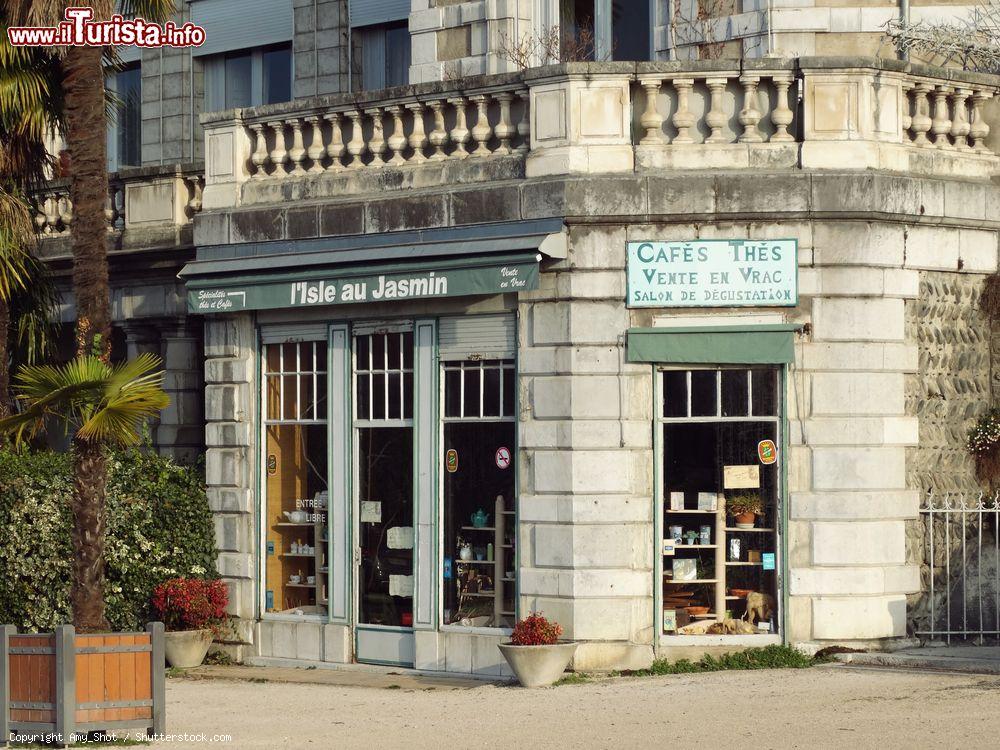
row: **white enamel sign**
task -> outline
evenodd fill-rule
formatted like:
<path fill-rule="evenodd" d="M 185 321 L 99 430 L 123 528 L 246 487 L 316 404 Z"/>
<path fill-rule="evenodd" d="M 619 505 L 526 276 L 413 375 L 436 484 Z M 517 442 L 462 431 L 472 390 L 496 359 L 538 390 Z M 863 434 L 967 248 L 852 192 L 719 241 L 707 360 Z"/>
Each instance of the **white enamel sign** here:
<path fill-rule="evenodd" d="M 627 248 L 627 307 L 688 307 L 795 306 L 798 301 L 797 272 L 797 241 L 792 239 L 772 240 L 734 240 L 653 241 L 629 242 Z"/>

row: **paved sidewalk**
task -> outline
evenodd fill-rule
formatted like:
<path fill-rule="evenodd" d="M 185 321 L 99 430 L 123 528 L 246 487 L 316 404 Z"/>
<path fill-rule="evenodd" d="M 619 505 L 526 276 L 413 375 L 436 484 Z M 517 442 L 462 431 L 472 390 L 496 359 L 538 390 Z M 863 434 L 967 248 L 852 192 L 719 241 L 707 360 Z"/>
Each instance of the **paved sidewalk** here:
<path fill-rule="evenodd" d="M 858 653 L 840 654 L 835 657 L 844 663 L 857 665 L 957 672 L 976 674 L 995 675 L 1000 674 L 1000 647 L 978 646 L 933 646 L 908 649 L 890 653 Z"/>
<path fill-rule="evenodd" d="M 282 666 L 204 665 L 196 668 L 171 673 L 171 679 L 206 680 L 225 680 L 258 683 L 289 683 L 385 689 L 426 690 L 442 689 L 447 690 L 479 688 L 491 682 L 460 675 L 430 675 L 414 671 L 352 665 L 301 667 Z M 505 682 L 498 679 L 492 684 L 501 684 Z"/>

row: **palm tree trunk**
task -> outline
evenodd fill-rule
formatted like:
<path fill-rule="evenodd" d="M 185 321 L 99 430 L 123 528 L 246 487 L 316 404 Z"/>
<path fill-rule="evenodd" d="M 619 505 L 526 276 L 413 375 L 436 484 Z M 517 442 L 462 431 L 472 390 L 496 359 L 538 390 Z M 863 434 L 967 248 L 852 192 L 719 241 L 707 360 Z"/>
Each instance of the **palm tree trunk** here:
<path fill-rule="evenodd" d="M 73 576 L 71 598 L 74 625 L 79 632 L 101 632 L 110 629 L 105 616 L 104 585 L 104 543 L 106 531 L 106 506 L 107 461 L 102 444 L 91 441 L 74 440 L 73 455 L 74 488 L 72 509 L 73 517 L 72 545 L 74 550 Z"/>
<path fill-rule="evenodd" d="M 106 119 L 104 105 L 104 76 L 102 66 L 102 50 L 98 47 L 71 47 L 67 49 L 66 63 L 67 75 L 65 89 L 66 139 L 71 157 L 71 181 L 70 190 L 74 216 L 72 229 L 73 277 L 77 317 L 77 344 L 79 354 L 96 354 L 106 359 L 110 357 L 110 316 L 106 221 L 104 211 L 107 193 Z"/>
<path fill-rule="evenodd" d="M 0 298 L 0 419 L 10 416 L 12 412 L 10 381 L 9 345 L 11 336 L 10 328 L 11 324 L 10 307 L 8 300 Z"/>
<path fill-rule="evenodd" d="M 110 357 L 110 303 L 104 206 L 107 193 L 106 119 L 104 105 L 104 79 L 101 47 L 68 47 L 66 56 L 65 107 L 66 137 L 71 159 L 71 197 L 74 215 L 72 231 L 73 279 L 77 317 L 77 345 L 79 354 L 96 354 L 107 361 Z M 82 632 L 107 630 L 104 599 L 105 502 L 107 463 L 102 444 L 76 440 L 74 447 L 73 547 L 75 560 L 71 596 L 74 624 Z"/>

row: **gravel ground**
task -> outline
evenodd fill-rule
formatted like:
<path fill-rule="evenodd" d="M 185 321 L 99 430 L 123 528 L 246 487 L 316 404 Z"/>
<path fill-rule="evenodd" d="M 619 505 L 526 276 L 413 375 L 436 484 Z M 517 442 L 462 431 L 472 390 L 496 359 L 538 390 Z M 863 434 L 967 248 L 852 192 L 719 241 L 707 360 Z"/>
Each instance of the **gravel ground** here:
<path fill-rule="evenodd" d="M 472 688 L 406 689 L 175 679 L 167 681 L 168 731 L 230 735 L 236 748 L 442 748 L 458 750 L 487 747 L 536 748 L 578 747 L 593 748 L 669 747 L 736 748 L 977 748 L 996 747 L 1000 733 L 1000 677 L 866 669 L 832 665 L 803 670 L 732 672 L 650 678 L 617 678 L 536 690 L 488 685 Z M 206 741 L 154 741 L 156 748 L 206 747 Z"/>

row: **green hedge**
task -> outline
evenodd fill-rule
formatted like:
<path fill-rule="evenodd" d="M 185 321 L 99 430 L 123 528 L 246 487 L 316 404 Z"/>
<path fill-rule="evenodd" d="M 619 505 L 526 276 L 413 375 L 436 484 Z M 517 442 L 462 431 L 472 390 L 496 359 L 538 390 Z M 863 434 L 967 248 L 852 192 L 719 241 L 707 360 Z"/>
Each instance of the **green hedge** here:
<path fill-rule="evenodd" d="M 109 466 L 108 507 L 108 535 L 106 549 L 106 595 L 108 620 L 116 630 L 141 629 L 148 618 L 152 590 L 159 583 L 173 576 L 215 577 L 214 530 L 201 471 L 153 454 L 133 450 L 113 454 Z M 52 452 L 13 452 L 0 449 L 0 623 L 12 623 L 27 631 L 44 631 L 71 620 L 69 589 L 71 577 L 71 460 L 69 454 Z"/>

